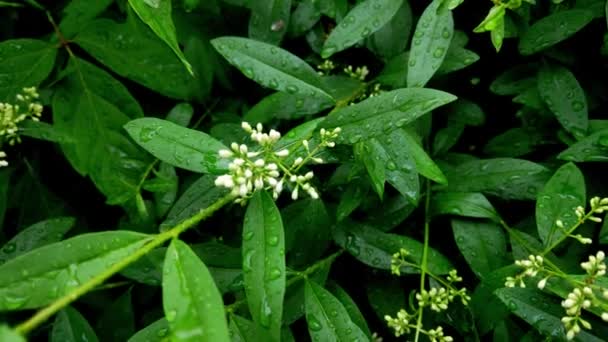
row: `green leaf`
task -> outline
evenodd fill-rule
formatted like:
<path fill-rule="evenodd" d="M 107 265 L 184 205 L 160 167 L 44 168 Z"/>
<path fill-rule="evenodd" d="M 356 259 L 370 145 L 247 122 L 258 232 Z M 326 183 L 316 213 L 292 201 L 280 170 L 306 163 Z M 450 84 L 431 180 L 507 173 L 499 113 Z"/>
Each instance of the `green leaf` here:
<path fill-rule="evenodd" d="M 385 168 L 386 163 L 389 162 L 390 158 L 384 148 L 378 140 L 373 138 L 358 143 L 354 145 L 354 154 L 365 166 L 373 187 L 375 191 L 379 196 L 382 199 L 384 192 L 384 184 L 386 179 Z M 394 161 L 390 160 L 391 164 L 393 169 L 396 169 L 396 165 Z"/>
<path fill-rule="evenodd" d="M 342 221 L 358 208 L 361 204 L 368 190 L 368 188 L 359 183 L 352 183 L 347 185 L 345 190 L 341 192 L 340 200 L 336 209 L 336 217 L 337 221 Z"/>
<path fill-rule="evenodd" d="M 472 51 L 461 47 L 454 46 L 454 44 L 451 44 L 447 52 L 443 61 L 440 66 L 435 73 L 435 76 L 439 76 L 454 72 L 465 68 L 470 65 L 476 62 L 480 59 L 479 55 Z"/>
<path fill-rule="evenodd" d="M 54 126 L 44 122 L 40 121 L 27 120 L 22 122 L 19 128 L 19 134 L 22 136 L 26 136 L 38 139 L 43 140 L 60 143 L 74 143 L 73 139 L 67 134 L 61 131 Z"/>
<path fill-rule="evenodd" d="M 152 1 L 148 0 L 128 0 L 130 5 L 142 21 L 148 25 L 156 35 L 168 45 L 184 65 L 190 74 L 194 75 L 191 65 L 186 59 L 179 47 L 173 22 L 171 15 L 172 9 L 171 0 L 156 0 Z"/>
<path fill-rule="evenodd" d="M 367 46 L 381 58 L 387 60 L 403 52 L 407 47 L 411 32 L 413 23 L 412 12 L 408 1 L 402 1 L 402 4 L 399 8 L 394 16 L 385 24 L 368 38 Z"/>
<path fill-rule="evenodd" d="M 372 267 L 386 270 L 390 270 L 391 260 L 393 254 L 404 248 L 409 252 L 410 259 L 414 264 L 419 265 L 422 258 L 423 244 L 415 240 L 408 237 L 395 234 L 384 233 L 372 227 L 349 220 L 336 225 L 332 231 L 335 242 L 360 261 L 367 265 Z M 453 267 L 450 261 L 436 250 L 430 247 L 428 253 L 427 266 L 428 270 L 436 274 L 447 274 Z M 401 273 L 419 273 L 419 268 L 403 267 Z"/>
<path fill-rule="evenodd" d="M 134 334 L 135 330 L 135 320 L 132 302 L 131 289 L 129 289 L 120 296 L 104 308 L 103 312 L 97 323 L 97 331 L 99 331 L 99 339 L 102 341 L 123 341 Z"/>
<path fill-rule="evenodd" d="M 298 281 L 298 282 L 288 287 L 286 291 L 284 304 L 283 319 L 284 326 L 292 324 L 301 318 L 305 316 L 305 281 Z M 326 282 L 332 263 L 335 259 L 331 261 L 323 264 L 310 275 L 306 278 L 310 281 L 314 281 L 318 284 L 323 284 Z"/>
<path fill-rule="evenodd" d="M 440 184 L 447 184 L 447 179 L 441 170 L 430 157 L 422 147 L 412 130 L 404 129 L 400 133 L 400 138 L 405 145 L 402 146 L 407 150 L 409 155 L 414 161 L 416 169 L 423 176 Z"/>
<path fill-rule="evenodd" d="M 73 167 L 82 175 L 88 175 L 102 193 L 106 195 L 109 204 L 122 204 L 135 196 L 139 191 L 139 184 L 150 162 L 146 154 L 128 139 L 122 132 L 122 126 L 130 120 L 143 116 L 141 108 L 125 87 L 104 71 L 83 60 L 73 57 L 68 66 L 69 76 L 64 78 L 54 94 L 52 104 L 54 127 L 72 138 L 73 142 L 61 144 L 62 150 Z"/>
<path fill-rule="evenodd" d="M 179 240 L 173 240 L 166 254 L 163 272 L 163 308 L 171 331 L 172 341 L 216 341 L 221 342 L 230 341 L 224 310 L 222 298 L 206 266 L 188 246 Z"/>
<path fill-rule="evenodd" d="M 168 323 L 164 317 L 150 324 L 133 335 L 127 342 L 162 342 L 166 338 L 169 333 L 169 327 Z"/>
<path fill-rule="evenodd" d="M 155 118 L 148 117 L 130 121 L 124 127 L 132 138 L 141 146 L 157 158 L 177 167 L 196 172 L 218 174 L 223 172 L 227 168 L 226 161 L 219 158 L 218 151 L 226 148 L 223 144 L 205 133 L 177 125 L 169 121 Z"/>
<path fill-rule="evenodd" d="M 313 263 L 321 258 L 330 244 L 331 236 L 330 230 L 331 222 L 329 215 L 322 200 L 309 198 L 292 203 L 281 210 L 281 215 L 284 223 L 285 231 L 285 244 L 288 264 L 292 267 L 298 268 Z"/>
<path fill-rule="evenodd" d="M 321 12 L 317 7 L 317 3 L 310 1 L 304 1 L 299 3 L 291 15 L 288 30 L 288 35 L 291 37 L 299 37 L 303 35 L 313 27 L 320 20 L 321 16 Z"/>
<path fill-rule="evenodd" d="M 113 264 L 125 258 L 149 241 L 148 235 L 127 231 L 110 231 L 106 232 L 83 234 L 66 240 L 39 248 L 9 261 L 0 266 L 0 311 L 36 308 L 49 304 L 56 299 L 69 293 L 76 287 L 101 273 Z"/>
<path fill-rule="evenodd" d="M 0 324 L 0 340 L 4 342 L 25 342 L 27 341 L 24 337 L 13 330 L 6 325 L 2 324 Z"/>
<path fill-rule="evenodd" d="M 503 267 L 509 263 L 509 259 L 507 255 L 507 240 L 501 227 L 495 223 L 479 221 L 469 221 L 453 219 L 451 223 L 455 240 L 460 251 L 475 274 L 478 278 L 483 279 L 494 270 Z"/>
<path fill-rule="evenodd" d="M 564 230 L 568 229 L 577 223 L 578 219 L 574 213 L 577 206 L 585 206 L 586 196 L 584 176 L 574 163 L 567 163 L 560 167 L 553 175 L 546 184 L 538 196 L 536 204 L 536 220 L 538 233 L 545 247 L 551 246 L 557 241 L 561 239 L 565 234 Z M 557 220 L 562 221 L 564 229 L 556 225 Z"/>
<path fill-rule="evenodd" d="M 75 219 L 71 217 L 64 217 L 45 220 L 25 228 L 21 231 L 4 245 L 0 250 L 0 265 L 11 259 L 37 248 L 60 241 L 63 237 L 74 225 Z"/>
<path fill-rule="evenodd" d="M 545 144 L 548 141 L 543 133 L 536 130 L 516 127 L 508 130 L 490 139 L 483 149 L 483 152 L 489 155 L 497 157 L 519 157 L 525 155 L 534 151 L 537 146 Z"/>
<path fill-rule="evenodd" d="M 249 26 L 248 33 L 250 38 L 260 41 L 275 45 L 279 45 L 286 32 L 290 22 L 290 16 L 292 0 L 250 0 L 249 6 L 251 10 L 251 17 L 249 21 Z"/>
<path fill-rule="evenodd" d="M 560 153 L 558 159 L 576 162 L 595 162 L 608 161 L 608 128 L 587 136 Z"/>
<path fill-rule="evenodd" d="M 177 201 L 168 214 L 166 220 L 161 225 L 161 230 L 170 228 L 176 225 L 182 221 L 192 216 L 199 211 L 206 208 L 210 205 L 226 195 L 227 191 L 224 189 L 217 187 L 214 183 L 215 177 L 210 175 L 203 175 L 187 189 L 185 191 Z"/>
<path fill-rule="evenodd" d="M 439 192 L 434 194 L 431 199 L 431 211 L 433 215 L 452 215 L 477 218 L 487 218 L 495 222 L 499 222 L 500 218 L 494 207 L 492 205 L 483 194 L 479 193 L 453 192 Z"/>
<path fill-rule="evenodd" d="M 50 73 L 54 65 L 57 52 L 57 47 L 53 44 L 39 40 L 29 39 L 15 39 L 13 40 L 5 40 L 0 43 L 0 102 L 14 102 L 16 95 L 21 92 L 24 87 L 39 86 L 47 77 Z"/>
<path fill-rule="evenodd" d="M 326 59 L 335 53 L 344 50 L 377 31 L 390 21 L 402 5 L 402 0 L 367 0 L 361 2 L 352 9 L 332 31 L 324 44 L 321 54 L 322 58 Z"/>
<path fill-rule="evenodd" d="M 328 285 L 327 289 L 341 302 L 353 323 L 357 325 L 365 334 L 370 339 L 372 335 L 370 331 L 365 318 L 359 309 L 356 303 L 346 291 L 341 287 L 333 282 Z"/>
<path fill-rule="evenodd" d="M 305 61 L 285 50 L 275 46 L 249 39 L 237 37 L 221 37 L 212 40 L 213 45 L 229 62 L 240 70 L 247 77 L 252 79 L 263 86 L 273 89 L 286 92 L 290 94 L 317 98 L 333 104 L 333 99 L 323 88 L 319 75 Z"/>
<path fill-rule="evenodd" d="M 457 192 L 481 192 L 491 195 L 508 199 L 535 200 L 538 192 L 549 178 L 549 170 L 543 166 L 523 159 L 499 158 L 491 159 L 475 160 L 463 163 L 450 170 L 447 175 L 449 181 L 447 190 Z"/>
<path fill-rule="evenodd" d="M 490 90 L 497 95 L 516 95 L 532 87 L 536 87 L 537 84 L 536 77 L 530 77 L 530 75 L 535 75 L 539 67 L 537 64 L 529 63 L 531 64 L 524 64 L 513 67 L 501 73 L 490 85 Z"/>
<path fill-rule="evenodd" d="M 68 306 L 57 314 L 55 321 L 54 320 L 50 341 L 53 342 L 68 342 L 87 341 L 96 342 L 98 339 L 93 329 L 82 315 L 78 311 L 73 308 Z"/>
<path fill-rule="evenodd" d="M 548 296 L 537 290 L 525 288 L 503 288 L 495 291 L 495 293 L 509 308 L 513 313 L 528 323 L 542 334 L 550 338 L 558 340 L 566 340 L 564 329 L 561 319 L 564 315 L 564 310 L 556 298 Z M 595 336 L 582 329 L 577 338 L 584 341 L 603 341 L 604 339 Z"/>
<path fill-rule="evenodd" d="M 233 314 L 231 314 L 230 317 L 229 330 L 230 328 L 231 340 L 233 342 L 256 342 L 256 328 L 255 323 L 249 320 Z"/>
<path fill-rule="evenodd" d="M 519 50 L 522 55 L 530 55 L 554 45 L 570 37 L 587 25 L 593 18 L 593 13 L 589 10 L 573 9 L 571 10 L 565 10 L 556 12 L 537 21 L 525 31 L 519 42 Z"/>
<path fill-rule="evenodd" d="M 150 29 L 143 24 L 136 16 L 130 13 L 125 23 L 120 23 L 107 19 L 98 19 L 93 21 L 75 37 L 74 42 L 100 62 L 121 76 L 125 77 L 168 97 L 185 100 L 198 99 L 200 87 L 198 82 L 204 82 L 203 78 L 194 78 L 185 68 L 168 46 L 159 40 Z"/>
<path fill-rule="evenodd" d="M 390 315 L 394 317 L 399 310 L 406 307 L 406 293 L 398 279 L 394 277 L 384 277 L 376 276 L 365 283 L 366 293 L 369 303 L 379 320 L 384 320 L 385 315 Z"/>
<path fill-rule="evenodd" d="M 474 314 L 477 326 L 481 335 L 484 335 L 493 329 L 498 324 L 503 321 L 508 317 L 510 312 L 508 307 L 498 297 L 494 295 L 494 291 L 504 287 L 505 281 L 507 276 L 513 276 L 520 272 L 522 269 L 512 263 L 511 265 L 495 270 L 485 276 L 480 282 L 471 295 L 470 307 Z"/>
<path fill-rule="evenodd" d="M 440 7 L 442 0 L 435 0 L 428 5 L 418 21 L 412 42 L 408 65 L 407 83 L 408 87 L 424 87 L 432 77 L 442 64 L 454 34 L 454 23 L 451 11 L 446 8 L 441 9 Z"/>
<path fill-rule="evenodd" d="M 403 147 L 410 143 L 404 130 L 398 129 L 377 138 L 382 149 L 380 154 L 374 157 L 379 157 L 384 163 L 386 178 L 388 182 L 412 203 L 417 203 L 419 197 L 420 187 L 415 161 L 409 153 L 409 149 Z"/>
<path fill-rule="evenodd" d="M 63 36 L 68 39 L 72 38 L 84 28 L 88 24 L 99 15 L 105 11 L 113 2 L 112 0 L 100 0 L 96 1 L 82 0 L 74 0 L 66 4 L 68 5 L 62 9 L 62 19 L 59 25 L 59 29 Z"/>
<path fill-rule="evenodd" d="M 538 90 L 542 98 L 549 108 L 555 115 L 562 126 L 576 137 L 581 138 L 585 136 L 588 128 L 588 116 L 587 105 L 584 91 L 572 73 L 567 68 L 551 64 L 545 64 L 540 70 L 538 76 Z"/>
<path fill-rule="evenodd" d="M 295 95 L 283 92 L 277 92 L 266 97 L 252 107 L 244 116 L 244 121 L 255 123 L 261 123 L 265 124 L 274 119 L 278 119 L 295 120 L 307 115 L 314 114 L 331 107 L 331 103 L 320 98 Z"/>
<path fill-rule="evenodd" d="M 362 140 L 388 133 L 409 123 L 432 110 L 455 100 L 455 96 L 438 90 L 428 89 L 407 88 L 385 92 L 356 104 L 345 107 L 330 114 L 320 126 L 326 128 L 341 127 L 342 131 L 336 140 L 340 143 L 354 144 Z"/>
<path fill-rule="evenodd" d="M 268 335 L 269 340 L 278 341 L 280 336 L 286 276 L 284 248 L 285 241 L 282 221 L 279 211 L 270 195 L 264 191 L 258 191 L 251 199 L 246 212 L 243 229 L 243 266 L 246 297 L 253 320 L 258 326 L 261 336 Z"/>
<path fill-rule="evenodd" d="M 334 297 L 330 292 L 313 282 L 307 281 L 305 287 L 305 295 L 306 317 L 309 332 L 312 340 L 325 341 L 364 341 L 369 339 L 365 334 L 350 318 L 349 314 L 339 300 Z"/>

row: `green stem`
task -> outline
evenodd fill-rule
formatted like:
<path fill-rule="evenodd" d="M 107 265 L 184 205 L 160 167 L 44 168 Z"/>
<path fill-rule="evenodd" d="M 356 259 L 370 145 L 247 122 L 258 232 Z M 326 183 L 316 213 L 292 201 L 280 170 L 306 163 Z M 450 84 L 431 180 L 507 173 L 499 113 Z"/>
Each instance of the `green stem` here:
<path fill-rule="evenodd" d="M 331 264 L 337 257 L 344 253 L 344 250 L 339 250 L 339 251 L 316 263 L 309 267 L 303 271 L 294 273 L 296 274 L 286 282 L 286 287 L 290 287 L 299 281 L 306 278 L 321 268 L 326 266 L 327 264 Z M 225 311 L 230 314 L 234 313 L 240 306 L 246 303 L 246 299 L 241 299 L 225 307 Z"/>
<path fill-rule="evenodd" d="M 595 213 L 591 211 L 588 213 L 573 226 L 564 233 L 566 234 L 563 235 L 552 244 L 544 250 L 541 254 L 543 256 L 551 251 L 569 237 L 570 237 L 573 232 L 590 217 Z"/>
<path fill-rule="evenodd" d="M 426 274 L 429 243 L 430 219 L 429 213 L 430 209 L 430 203 L 431 191 L 430 180 L 426 179 L 426 184 L 425 206 L 424 229 L 424 238 L 423 253 L 420 268 L 421 272 L 420 279 L 420 292 L 424 291 L 425 285 L 425 278 Z M 422 330 L 422 325 L 423 311 L 424 310 L 420 309 L 416 325 L 415 342 L 418 342 L 420 334 Z"/>
<path fill-rule="evenodd" d="M 176 238 L 183 232 L 208 217 L 216 211 L 233 200 L 233 196 L 227 195 L 206 208 L 202 209 L 195 215 L 183 221 L 169 230 L 157 235 L 146 244 L 124 259 L 123 259 L 81 285 L 38 312 L 28 320 L 18 325 L 15 329 L 18 333 L 25 335 L 47 320 L 57 312 L 87 293 L 99 286 L 109 278 L 148 253 L 171 239 Z"/>

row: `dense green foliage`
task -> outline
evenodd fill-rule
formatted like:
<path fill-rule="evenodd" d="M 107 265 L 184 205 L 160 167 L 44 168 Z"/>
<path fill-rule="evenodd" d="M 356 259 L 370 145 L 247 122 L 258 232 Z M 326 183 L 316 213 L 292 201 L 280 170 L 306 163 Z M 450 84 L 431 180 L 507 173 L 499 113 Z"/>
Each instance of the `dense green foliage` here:
<path fill-rule="evenodd" d="M 446 341 L 608 340 L 608 282 L 602 244 L 608 244 L 608 184 L 606 178 L 608 155 L 608 85 L 605 80 L 608 59 L 607 2 L 603 0 L 87 0 L 0 0 L 0 342 L 33 340 L 66 341 Z"/>

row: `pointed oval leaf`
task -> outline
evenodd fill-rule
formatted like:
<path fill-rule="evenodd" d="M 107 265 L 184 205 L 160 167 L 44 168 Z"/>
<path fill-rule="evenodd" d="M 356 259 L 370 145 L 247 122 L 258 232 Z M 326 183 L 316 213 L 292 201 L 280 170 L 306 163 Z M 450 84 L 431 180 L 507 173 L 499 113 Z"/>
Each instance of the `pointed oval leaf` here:
<path fill-rule="evenodd" d="M 402 4 L 403 0 L 365 0 L 354 7 L 331 32 L 324 44 L 321 55 L 324 59 L 328 58 L 335 53 L 346 49 L 380 29 L 391 20 Z"/>
<path fill-rule="evenodd" d="M 423 244 L 406 236 L 384 233 L 372 227 L 349 220 L 336 225 L 332 231 L 335 242 L 360 261 L 367 265 L 372 267 L 386 270 L 390 270 L 392 255 L 397 252 L 404 247 L 409 253 L 410 258 L 413 263 L 419 265 L 422 258 Z M 453 267 L 450 261 L 436 250 L 430 247 L 428 251 L 427 269 L 436 274 L 447 274 Z M 419 273 L 419 268 L 403 267 L 401 273 Z"/>
<path fill-rule="evenodd" d="M 50 73 L 54 65 L 58 47 L 53 44 L 39 40 L 29 39 L 16 39 L 14 40 L 6 40 L 0 43 L 0 102 L 14 102 L 16 95 L 21 92 L 24 87 L 38 86 Z"/>
<path fill-rule="evenodd" d="M 536 220 L 538 233 L 545 247 L 550 246 L 564 236 L 564 231 L 578 222 L 575 212 L 576 207 L 581 206 L 585 207 L 586 196 L 584 176 L 574 163 L 567 163 L 558 169 L 545 185 L 541 192 L 539 193 L 536 204 Z M 556 225 L 557 220 L 562 221 L 564 228 L 561 228 Z"/>
<path fill-rule="evenodd" d="M 403 52 L 407 47 L 412 29 L 413 23 L 412 11 L 408 1 L 403 1 L 401 5 L 393 17 L 377 31 L 368 38 L 367 46 L 381 58 L 385 60 L 393 57 Z"/>
<path fill-rule="evenodd" d="M 365 341 L 369 339 L 365 334 L 351 319 L 348 313 L 342 304 L 331 293 L 315 283 L 311 281 L 307 281 L 305 285 L 305 297 L 306 319 L 312 340 L 317 341 Z"/>
<path fill-rule="evenodd" d="M 559 159 L 575 162 L 597 162 L 608 161 L 608 129 L 605 129 L 588 136 L 582 139 L 565 150 L 561 152 L 558 156 Z"/>
<path fill-rule="evenodd" d="M 53 324 L 50 342 L 71 342 L 88 341 L 95 342 L 99 340 L 93 329 L 84 317 L 75 309 L 71 307 L 67 307 L 59 312 Z"/>
<path fill-rule="evenodd" d="M 225 57 L 229 62 L 240 70 L 247 77 L 252 79 L 263 86 L 291 94 L 317 98 L 326 102 L 334 103 L 333 98 L 324 90 L 319 76 L 312 67 L 298 57 L 283 49 L 269 44 L 241 37 L 220 37 L 211 41 L 213 45 L 221 55 Z"/>
<path fill-rule="evenodd" d="M 260 334 L 268 335 L 271 340 L 279 340 L 282 321 L 283 301 L 286 286 L 285 249 L 285 242 L 283 225 L 279 210 L 269 194 L 265 191 L 258 191 L 251 199 L 245 214 L 243 229 L 243 244 L 242 248 L 245 291 L 249 308 L 254 321 L 258 326 Z"/>
<path fill-rule="evenodd" d="M 409 149 L 404 147 L 410 142 L 406 136 L 404 130 L 399 129 L 378 137 L 379 143 L 385 155 L 379 158 L 384 161 L 386 180 L 396 189 L 412 203 L 417 203 L 419 197 L 420 187 L 415 161 L 409 153 Z"/>
<path fill-rule="evenodd" d="M 233 342 L 256 342 L 256 328 L 255 323 L 249 320 L 234 314 L 230 316 L 229 330 L 230 328 L 231 340 Z"/>
<path fill-rule="evenodd" d="M 444 60 L 454 34 L 454 24 L 451 10 L 441 6 L 442 0 L 434 0 L 425 10 L 418 21 L 412 41 L 409 58 L 408 66 L 407 83 L 408 87 L 424 87 L 440 67 Z"/>
<path fill-rule="evenodd" d="M 368 338 L 371 338 L 372 334 L 368 326 L 365 318 L 358 307 L 356 302 L 352 298 L 344 289 L 337 284 L 332 281 L 326 288 L 341 302 L 353 323 L 354 323 L 365 333 Z"/>
<path fill-rule="evenodd" d="M 186 59 L 178 44 L 176 32 L 171 13 L 172 11 L 172 5 L 171 0 L 157 0 L 153 1 L 139 0 L 128 0 L 130 5 L 144 23 L 146 23 L 158 37 L 162 40 L 169 46 L 184 65 L 189 73 L 193 74 L 192 68 L 190 64 Z"/>
<path fill-rule="evenodd" d="M 127 342 L 161 342 L 165 340 L 169 334 L 169 327 L 168 323 L 164 317 L 150 324 L 133 335 Z"/>
<path fill-rule="evenodd" d="M 479 221 L 469 221 L 454 219 L 451 223 L 456 244 L 469 265 L 478 278 L 483 279 L 494 270 L 509 264 L 509 258 L 507 252 L 507 240 L 504 232 L 500 226 L 494 223 Z"/>
<path fill-rule="evenodd" d="M 408 152 L 411 157 L 414 161 L 417 171 L 423 176 L 440 184 L 447 184 L 447 179 L 439 167 L 430 157 L 418 142 L 412 130 L 404 129 L 400 136 L 404 144 L 403 146 Z"/>
<path fill-rule="evenodd" d="M 549 170 L 543 166 L 527 160 L 507 158 L 496 158 L 494 159 L 474 160 L 463 163 L 452 169 L 450 169 L 447 175 L 449 181 L 447 190 L 457 192 L 480 192 L 508 199 L 535 200 L 538 192 L 549 178 L 550 174 Z"/>
<path fill-rule="evenodd" d="M 588 127 L 588 115 L 587 104 L 584 91 L 575 77 L 567 68 L 552 64 L 546 64 L 540 70 L 538 76 L 538 90 L 543 100 L 556 117 L 562 126 L 576 137 L 581 138 L 586 134 Z"/>
<path fill-rule="evenodd" d="M 218 151 L 226 148 L 222 143 L 203 132 L 183 127 L 166 120 L 148 117 L 130 121 L 124 127 L 132 138 L 141 146 L 157 158 L 174 166 L 196 172 L 218 174 L 226 170 L 227 162 L 219 158 Z"/>
<path fill-rule="evenodd" d="M 326 128 L 341 127 L 342 131 L 336 141 L 346 144 L 354 144 L 362 140 L 390 132 L 407 124 L 432 110 L 455 100 L 455 96 L 439 90 L 427 89 L 408 88 L 390 91 L 367 99 L 357 104 L 340 109 L 327 116 L 320 126 Z"/>
<path fill-rule="evenodd" d="M 320 98 L 297 95 L 293 95 L 285 92 L 278 92 L 264 98 L 250 109 L 244 116 L 244 121 L 255 123 L 261 123 L 265 124 L 274 119 L 281 119 L 294 120 L 311 114 L 315 114 L 327 108 L 331 107 L 331 103 Z"/>
<path fill-rule="evenodd" d="M 224 310 L 223 300 L 206 266 L 192 250 L 183 242 L 177 239 L 172 241 L 167 251 L 163 271 L 163 305 L 165 316 L 171 331 L 172 341 L 193 341 L 226 342 L 230 341 Z"/>
<path fill-rule="evenodd" d="M 130 255 L 149 240 L 149 235 L 126 231 L 109 231 L 105 232 L 83 234 L 66 240 L 39 248 L 11 260 L 0 266 L 0 311 L 36 308 L 50 303 L 56 299 L 67 294 L 76 287 L 104 271 L 115 263 Z"/>
<path fill-rule="evenodd" d="M 492 205 L 483 194 L 479 193 L 455 192 L 439 192 L 434 194 L 433 195 L 431 201 L 431 211 L 433 215 L 453 215 L 477 218 L 487 218 L 493 220 L 491 221 L 499 222 L 500 218 L 494 207 Z"/>
<path fill-rule="evenodd" d="M 63 217 L 61 218 L 56 218 L 43 221 L 30 226 L 21 231 L 4 245 L 0 250 L 0 265 L 7 261 L 32 250 L 61 240 L 64 234 L 72 228 L 76 220 L 71 217 Z"/>
<path fill-rule="evenodd" d="M 573 9 L 556 12 L 537 21 L 525 31 L 519 42 L 519 50 L 522 55 L 530 55 L 554 45 L 568 38 L 573 35 L 589 23 L 593 18 L 593 14 L 591 11 L 579 9 Z"/>

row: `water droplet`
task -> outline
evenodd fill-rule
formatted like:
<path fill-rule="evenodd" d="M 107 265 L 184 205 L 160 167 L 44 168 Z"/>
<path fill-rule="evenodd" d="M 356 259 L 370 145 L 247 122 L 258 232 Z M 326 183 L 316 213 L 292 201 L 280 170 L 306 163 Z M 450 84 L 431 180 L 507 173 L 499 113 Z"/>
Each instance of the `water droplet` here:
<path fill-rule="evenodd" d="M 571 105 L 572 105 L 573 110 L 577 111 L 581 111 L 584 107 L 584 104 L 580 101 L 573 101 Z"/>
<path fill-rule="evenodd" d="M 142 142 L 148 142 L 154 138 L 159 132 L 161 128 L 162 127 L 142 127 L 142 128 L 140 132 L 139 137 Z"/>
<path fill-rule="evenodd" d="M 267 241 L 268 245 L 273 246 L 277 246 L 279 241 L 279 237 L 277 236 L 271 236 L 267 238 Z"/>
<path fill-rule="evenodd" d="M 279 85 L 276 79 L 271 79 L 269 82 L 268 86 L 271 88 L 275 89 L 278 88 L 278 84 Z"/>
<path fill-rule="evenodd" d="M 445 49 L 440 47 L 438 49 L 437 47 L 433 53 L 433 57 L 438 58 L 442 57 L 445 51 Z"/>
<path fill-rule="evenodd" d="M 361 36 L 363 38 L 364 38 L 370 35 L 371 34 L 371 30 L 368 28 L 366 28 L 362 31 Z"/>
<path fill-rule="evenodd" d="M 250 250 L 246 252 L 243 257 L 243 270 L 244 272 L 248 272 L 252 271 L 252 264 L 253 260 L 252 260 L 255 253 L 255 251 L 254 250 Z"/>
<path fill-rule="evenodd" d="M 168 322 L 170 322 L 174 321 L 177 315 L 177 311 L 175 310 L 170 310 L 166 313 L 165 317 Z"/>
<path fill-rule="evenodd" d="M 254 236 L 254 232 L 253 231 L 249 231 L 247 232 L 243 235 L 243 239 L 247 241 L 252 240 L 250 239 Z"/>
<path fill-rule="evenodd" d="M 275 280 L 280 278 L 282 274 L 281 270 L 277 268 L 271 269 L 267 276 L 267 280 Z"/>
<path fill-rule="evenodd" d="M 270 327 L 270 323 L 272 312 L 272 310 L 269 305 L 268 301 L 265 297 L 260 308 L 260 323 L 262 326 L 267 328 Z"/>
<path fill-rule="evenodd" d="M 392 171 L 396 170 L 397 167 L 395 163 L 391 161 L 386 165 L 387 169 Z"/>
<path fill-rule="evenodd" d="M 442 37 L 446 39 L 450 37 L 450 31 L 446 28 L 444 28 L 442 32 Z"/>
<path fill-rule="evenodd" d="M 307 315 L 306 318 L 307 323 L 309 328 L 314 331 L 320 331 L 322 328 L 322 326 L 318 320 L 317 318 L 312 315 Z"/>
<path fill-rule="evenodd" d="M 157 336 L 159 337 L 163 337 L 167 336 L 168 330 L 169 329 L 163 328 L 157 331 Z"/>
<path fill-rule="evenodd" d="M 13 253 L 16 249 L 16 244 L 13 242 L 8 244 L 3 248 L 3 252 L 7 254 Z"/>
<path fill-rule="evenodd" d="M 298 90 L 299 89 L 295 86 L 293 85 L 289 85 L 286 87 L 286 91 L 291 94 L 293 94 L 297 92 Z"/>

